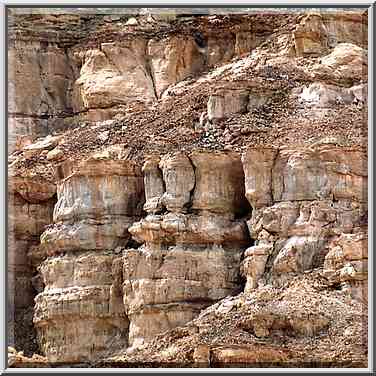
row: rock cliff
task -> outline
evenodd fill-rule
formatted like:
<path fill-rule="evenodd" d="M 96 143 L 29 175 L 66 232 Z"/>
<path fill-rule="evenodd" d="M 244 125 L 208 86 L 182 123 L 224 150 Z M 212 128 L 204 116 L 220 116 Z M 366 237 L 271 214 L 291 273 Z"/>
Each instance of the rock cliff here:
<path fill-rule="evenodd" d="M 140 366 L 217 367 L 294 366 L 364 367 L 367 362 L 368 247 L 367 90 L 367 16 L 362 11 L 270 12 L 201 15 L 172 13 L 156 14 L 137 9 L 133 13 L 94 14 L 78 12 L 9 15 L 9 93 L 8 272 L 9 344 L 10 366 L 73 366 L 125 367 Z"/>

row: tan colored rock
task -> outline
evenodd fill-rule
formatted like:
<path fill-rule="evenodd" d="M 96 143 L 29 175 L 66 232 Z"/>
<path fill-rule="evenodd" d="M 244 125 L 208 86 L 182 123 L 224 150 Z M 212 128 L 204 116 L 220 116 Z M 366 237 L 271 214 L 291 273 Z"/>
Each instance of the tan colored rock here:
<path fill-rule="evenodd" d="M 45 136 L 53 129 L 61 127 L 63 122 L 61 116 L 71 111 L 70 96 L 70 87 L 74 78 L 69 59 L 64 49 L 51 41 L 46 45 L 39 40 L 29 38 L 25 41 L 20 38 L 10 42 L 8 54 L 8 76 L 9 80 L 8 93 L 9 128 L 9 151 L 11 152 L 21 146 L 23 137 L 28 136 L 32 140 L 38 137 Z"/>
<path fill-rule="evenodd" d="M 343 11 L 341 12 L 322 12 L 321 14 L 327 37 L 328 45 L 331 48 L 340 43 L 352 43 L 367 49 L 367 35 L 368 31 L 367 12 L 350 12 Z"/>
<path fill-rule="evenodd" d="M 241 271 L 247 280 L 246 291 L 248 293 L 257 286 L 257 281 L 266 278 L 263 282 L 285 280 L 291 274 L 302 273 L 324 265 L 325 256 L 331 257 L 330 242 L 335 238 L 363 230 L 367 220 L 367 202 L 366 193 L 367 179 L 366 154 L 359 148 L 348 148 L 335 145 L 335 140 L 322 140 L 309 148 L 293 149 L 249 149 L 242 158 L 246 179 L 246 187 L 247 197 L 254 209 L 248 224 L 251 237 L 257 241 L 255 246 L 247 250 Z M 356 280 L 366 270 L 363 261 L 342 270 L 342 280 Z M 341 263 L 341 256 L 335 256 L 339 252 L 333 250 L 333 257 Z M 334 277 L 340 279 L 340 272 L 336 272 Z M 342 265 L 334 270 L 341 269 Z"/>
<path fill-rule="evenodd" d="M 166 187 L 166 191 L 163 195 L 162 200 L 163 205 L 170 211 L 179 213 L 180 212 L 184 212 L 190 201 L 191 191 L 195 185 L 195 176 L 192 164 L 188 157 L 183 153 L 176 153 L 171 156 L 166 156 L 162 158 L 159 166 L 162 170 L 163 174 L 163 178 Z"/>
<path fill-rule="evenodd" d="M 245 90 L 230 90 L 226 91 L 221 91 L 214 94 L 209 97 L 207 108 L 208 116 L 209 120 L 213 120 L 222 119 L 238 113 L 243 113 L 247 112 L 247 109 L 249 97 L 249 92 Z"/>
<path fill-rule="evenodd" d="M 325 243 L 325 239 L 322 239 L 311 236 L 303 237 L 293 236 L 287 240 L 278 254 L 273 263 L 273 267 L 272 272 L 277 275 L 289 273 L 301 273 L 307 270 L 311 270 L 314 264 L 313 259 L 319 252 Z"/>
<path fill-rule="evenodd" d="M 126 23 L 127 26 L 137 26 L 138 24 L 138 22 L 136 18 L 132 17 L 128 19 Z"/>
<path fill-rule="evenodd" d="M 29 257 L 29 250 L 38 244 L 40 234 L 44 231 L 45 227 L 51 223 L 55 201 L 54 197 L 56 190 L 56 186 L 40 179 L 27 178 L 13 175 L 10 170 L 8 185 L 8 232 L 7 277 L 8 285 L 7 308 L 9 313 L 8 320 L 8 343 L 19 348 L 27 345 L 27 338 L 19 334 L 21 327 L 30 332 L 33 330 L 32 319 L 27 311 L 33 305 L 36 292 L 33 283 L 33 278 L 36 274 L 36 270 Z"/>
<path fill-rule="evenodd" d="M 54 210 L 54 224 L 42 234 L 40 246 L 34 257 L 43 252 L 50 256 L 39 267 L 45 288 L 36 298 L 36 305 L 34 320 L 40 344 L 49 361 L 79 362 L 96 360 L 110 351 L 115 351 L 128 346 L 128 321 L 124 309 L 121 293 L 112 287 L 114 280 L 113 265 L 116 259 L 115 248 L 126 245 L 130 237 L 127 228 L 140 216 L 144 202 L 143 181 L 140 168 L 133 163 L 127 160 L 127 150 L 118 145 L 97 153 L 80 162 L 67 161 L 57 167 L 58 187 L 58 201 Z"/>
<path fill-rule="evenodd" d="M 259 43 L 259 41 L 256 35 L 251 32 L 241 31 L 237 33 L 236 34 L 235 46 L 234 49 L 235 55 L 240 56 L 247 53 L 251 52 Z"/>
<path fill-rule="evenodd" d="M 210 349 L 208 345 L 204 344 L 199 344 L 195 350 L 194 351 L 193 358 L 195 363 L 198 363 L 200 367 L 204 366 L 202 367 L 209 366 L 210 362 Z"/>
<path fill-rule="evenodd" d="M 206 49 L 207 59 L 207 64 L 209 67 L 213 67 L 219 64 L 223 64 L 231 60 L 234 55 L 235 51 L 235 39 L 233 35 L 229 34 L 229 35 L 219 37 L 213 35 L 208 38 Z M 240 47 L 239 44 L 241 43 L 239 39 L 238 49 Z"/>
<path fill-rule="evenodd" d="M 38 331 L 38 336 L 43 350 L 50 362 L 73 362 L 92 361 L 111 349 L 121 348 L 127 345 L 128 323 L 120 297 L 110 291 L 113 280 L 112 265 L 117 255 L 110 252 L 87 252 L 76 255 L 69 254 L 46 259 L 39 268 L 45 287 L 44 291 L 37 296 L 34 321 Z"/>
<path fill-rule="evenodd" d="M 332 52 L 321 59 L 321 63 L 313 66 L 311 71 L 314 77 L 318 77 L 321 75 L 331 76 L 332 79 L 362 80 L 364 80 L 367 76 L 367 50 L 364 49 L 356 45 L 349 43 L 341 43 L 336 46 Z"/>
<path fill-rule="evenodd" d="M 8 154 L 10 154 L 17 150 L 21 150 L 25 147 L 33 143 L 34 139 L 47 135 L 47 127 L 48 121 L 47 119 L 29 118 L 24 117 L 15 115 L 8 115 Z"/>
<path fill-rule="evenodd" d="M 366 233 L 361 232 L 353 234 L 342 234 L 332 242 L 328 253 L 325 258 L 323 275 L 333 284 L 341 284 L 343 289 L 349 291 L 352 296 L 360 300 L 368 301 L 368 296 L 367 292 L 368 284 L 368 237 Z"/>
<path fill-rule="evenodd" d="M 193 195 L 192 208 L 196 210 L 222 214 L 231 217 L 238 214 L 243 214 L 247 212 L 249 208 L 244 195 L 244 175 L 240 158 L 238 154 L 229 152 L 218 153 L 198 152 L 194 152 L 189 156 L 195 168 L 196 183 Z"/>
<path fill-rule="evenodd" d="M 244 196 L 244 176 L 239 155 L 232 153 L 220 153 L 194 152 L 188 157 L 182 153 L 162 157 L 159 165 L 163 172 L 163 179 L 166 189 L 163 199 L 167 212 L 160 215 L 150 214 L 139 222 L 134 223 L 129 230 L 135 240 L 145 244 L 137 250 L 124 250 L 123 255 L 123 277 L 115 279 L 114 291 L 119 289 L 116 285 L 122 284 L 125 309 L 130 320 L 130 344 L 137 347 L 162 331 L 172 329 L 193 319 L 202 308 L 238 289 L 240 258 L 242 250 L 249 244 L 249 237 L 244 220 L 236 220 L 234 216 L 246 214 L 249 208 Z M 162 186 L 159 171 L 156 178 L 145 180 L 146 190 L 159 201 Z M 154 158 L 145 165 L 155 172 L 157 167 L 157 158 Z M 157 182 L 155 197 L 151 186 Z"/>
<path fill-rule="evenodd" d="M 238 266 L 240 262 L 240 251 L 235 249 L 227 250 L 217 246 L 202 248 L 191 248 L 176 246 L 156 251 L 148 248 L 136 250 L 126 250 L 123 254 L 123 296 L 125 309 L 130 319 L 130 342 L 133 346 L 137 346 L 150 339 L 158 333 L 182 325 L 195 317 L 201 309 L 215 301 L 226 296 L 238 288 Z"/>
<path fill-rule="evenodd" d="M 153 39 L 148 42 L 148 53 L 150 60 L 151 69 L 155 84 L 155 92 L 159 98 L 165 90 L 171 85 L 183 80 L 189 76 L 197 73 L 203 70 L 205 62 L 205 55 L 196 43 L 193 37 L 181 36 L 172 36 L 165 39 Z"/>
<path fill-rule="evenodd" d="M 360 202 L 365 202 L 367 195 L 367 164 L 365 160 L 366 157 L 362 149 L 352 148 L 345 149 L 334 145 L 327 145 L 323 144 L 301 150 L 281 150 L 278 155 L 273 170 L 273 197 L 275 201 L 313 200 L 318 199 L 325 199 L 333 197 L 337 200 L 356 200 Z"/>
<path fill-rule="evenodd" d="M 260 207 L 271 204 L 273 200 L 271 188 L 272 176 L 272 170 L 275 158 L 277 154 L 277 150 L 272 148 L 252 148 L 242 155 L 242 160 L 245 177 L 245 184 L 246 196 L 253 208 Z"/>
<path fill-rule="evenodd" d="M 53 115 L 63 112 L 67 109 L 68 105 L 67 93 L 69 85 L 69 81 L 73 79 L 68 59 L 64 51 L 52 42 L 44 49 L 39 41 L 23 41 L 19 40 L 8 50 L 9 72 L 9 87 L 8 100 L 9 106 L 8 111 L 11 113 L 27 115 L 35 115 L 39 116 L 45 114 Z"/>
<path fill-rule="evenodd" d="M 143 166 L 142 171 L 144 176 L 145 196 L 146 203 L 145 201 L 144 209 L 146 212 L 154 214 L 158 212 L 162 209 L 162 197 L 165 191 L 163 177 L 162 172 L 159 167 L 160 159 L 159 157 L 151 156 L 145 162 Z"/>
<path fill-rule="evenodd" d="M 251 247 L 246 250 L 244 254 L 245 259 L 242 263 L 241 270 L 242 274 L 246 277 L 247 281 L 244 290 L 245 293 L 249 293 L 253 289 L 257 288 L 258 284 L 258 280 L 264 275 L 266 263 L 273 249 L 273 244 L 265 244 Z"/>
<path fill-rule="evenodd" d="M 296 56 L 322 55 L 330 48 L 336 47 L 339 43 L 351 43 L 363 47 L 367 47 L 367 21 L 365 16 L 359 13 L 351 12 L 311 12 L 303 17 L 293 33 Z"/>
<path fill-rule="evenodd" d="M 55 160 L 55 161 L 63 158 L 64 157 L 64 153 L 61 149 L 57 148 L 55 148 L 47 153 L 47 160 L 51 160 L 51 161 Z"/>
<path fill-rule="evenodd" d="M 326 32 L 322 17 L 319 13 L 310 13 L 301 20 L 293 34 L 295 46 L 296 56 L 315 55 L 320 55 L 328 48 L 328 44 Z"/>
<path fill-rule="evenodd" d="M 271 346 L 263 346 L 262 348 L 251 345 L 232 345 L 230 346 L 222 346 L 211 350 L 212 356 L 211 364 L 213 367 L 218 366 L 236 367 L 237 365 L 242 368 L 246 364 L 254 365 L 257 364 L 263 365 L 268 364 L 272 364 L 275 362 L 283 362 L 287 357 L 287 353 L 279 348 Z"/>
<path fill-rule="evenodd" d="M 31 203 L 37 203 L 49 200 L 56 194 L 56 185 L 50 182 L 48 182 L 38 177 L 34 177 L 16 176 L 11 169 L 8 174 L 9 178 L 8 183 L 8 191 L 12 193 L 18 194 L 25 200 Z"/>
<path fill-rule="evenodd" d="M 66 251 L 114 249 L 118 246 L 124 246 L 130 237 L 126 230 L 138 217 L 141 213 L 143 202 L 143 183 L 140 170 L 130 161 L 119 159 L 109 159 L 107 153 L 91 156 L 77 165 L 75 165 L 68 161 L 59 166 L 57 173 L 60 178 L 58 185 L 58 199 L 54 212 L 54 219 L 55 225 L 45 231 L 41 237 L 42 246 L 49 255 Z"/>
<path fill-rule="evenodd" d="M 226 216 L 215 214 L 205 213 L 201 215 L 168 213 L 162 216 L 156 216 L 150 215 L 141 221 L 133 224 L 129 230 L 135 240 L 149 244 L 180 244 L 184 245 L 211 244 L 230 244 L 243 245 L 248 243 L 248 233 L 244 222 L 240 221 L 232 220 Z"/>
<path fill-rule="evenodd" d="M 36 297 L 36 305 L 34 317 L 34 322 L 37 328 L 39 341 L 46 356 L 50 362 L 74 362 L 93 361 L 108 353 L 109 349 L 120 349 L 127 346 L 128 321 L 123 312 L 113 310 L 110 294 L 110 286 L 89 286 L 82 288 L 74 287 L 43 292 Z"/>
<path fill-rule="evenodd" d="M 101 43 L 101 49 L 94 49 L 85 51 L 84 63 L 81 69 L 79 78 L 75 82 L 73 97 L 76 98 L 75 110 L 92 109 L 115 106 L 115 105 L 126 104 L 132 101 L 152 102 L 155 98 L 152 79 L 148 71 L 145 53 L 146 45 L 146 41 L 140 38 L 136 38 L 129 42 L 124 42 L 123 44 L 111 43 Z"/>

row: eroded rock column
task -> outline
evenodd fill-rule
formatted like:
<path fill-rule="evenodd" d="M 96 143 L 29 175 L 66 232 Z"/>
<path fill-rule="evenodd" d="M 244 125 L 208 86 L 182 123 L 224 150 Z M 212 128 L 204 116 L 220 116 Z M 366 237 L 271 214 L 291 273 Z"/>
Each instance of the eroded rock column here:
<path fill-rule="evenodd" d="M 54 212 L 54 224 L 41 235 L 41 246 L 49 256 L 39 267 L 45 286 L 44 292 L 37 296 L 34 320 L 42 349 L 51 362 L 77 362 L 92 361 L 109 351 L 127 347 L 128 341 L 128 321 L 123 307 L 121 294 L 110 288 L 113 282 L 112 265 L 116 257 L 116 248 L 127 244 L 130 237 L 128 227 L 140 217 L 143 203 L 143 181 L 140 169 L 131 162 L 103 154 L 93 156 L 77 165 L 70 162 L 63 164 L 57 172 L 60 178 L 57 189 L 58 199 Z"/>
<path fill-rule="evenodd" d="M 116 281 L 117 285 L 121 284 L 123 289 L 124 305 L 130 321 L 129 334 L 129 345 L 137 346 L 161 332 L 184 324 L 194 318 L 201 309 L 226 296 L 239 291 L 239 268 L 241 253 L 249 242 L 249 235 L 244 220 L 237 219 L 250 210 L 244 195 L 244 177 L 240 160 L 236 154 L 227 153 L 194 153 L 190 155 L 177 153 L 162 157 L 157 166 L 155 157 L 146 161 L 144 168 L 148 173 L 145 177 L 146 200 L 145 209 L 148 213 L 146 218 L 134 224 L 129 230 L 137 241 L 144 243 L 139 249 L 129 249 L 124 251 L 121 263 L 122 269 L 122 280 Z M 163 206 L 156 215 L 156 203 Z"/>
<path fill-rule="evenodd" d="M 346 243 L 343 239 L 356 243 L 355 249 L 366 243 L 354 239 L 362 238 L 367 230 L 367 159 L 365 151 L 360 148 L 340 147 L 330 142 L 325 142 L 298 149 L 250 149 L 243 156 L 247 197 L 253 208 L 252 217 L 248 223 L 252 238 L 256 239 L 255 245 L 246 251 L 242 269 L 247 279 L 246 292 L 256 288 L 260 281 L 282 281 L 294 274 L 310 270 L 316 267 L 324 267 L 331 278 L 346 285 L 350 283 L 353 296 L 357 295 L 354 285 L 365 285 L 354 281 L 364 281 L 366 256 L 351 258 L 342 254 Z M 339 275 L 347 261 L 352 265 L 347 270 L 347 277 Z M 338 252 L 341 253 L 339 265 L 334 265 L 333 260 Z"/>

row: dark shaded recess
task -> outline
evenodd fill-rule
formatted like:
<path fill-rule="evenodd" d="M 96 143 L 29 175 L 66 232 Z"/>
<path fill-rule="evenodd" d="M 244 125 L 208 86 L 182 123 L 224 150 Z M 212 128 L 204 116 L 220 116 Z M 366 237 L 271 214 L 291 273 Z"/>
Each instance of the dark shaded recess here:
<path fill-rule="evenodd" d="M 194 39 L 197 45 L 201 48 L 206 48 L 207 46 L 207 40 L 204 35 L 200 32 L 199 31 L 195 31 L 193 34 Z"/>

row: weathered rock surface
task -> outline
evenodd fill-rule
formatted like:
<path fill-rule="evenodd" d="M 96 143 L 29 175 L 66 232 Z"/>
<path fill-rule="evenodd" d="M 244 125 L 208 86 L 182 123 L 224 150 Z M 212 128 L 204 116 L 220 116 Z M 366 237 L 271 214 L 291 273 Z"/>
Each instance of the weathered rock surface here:
<path fill-rule="evenodd" d="M 158 40 L 150 40 L 148 44 L 148 58 L 150 62 L 151 71 L 155 84 L 156 95 L 160 97 L 167 87 L 180 81 L 203 70 L 205 66 L 205 54 L 197 44 L 193 37 L 173 36 L 169 38 Z"/>
<path fill-rule="evenodd" d="M 8 273 L 8 331 L 8 345 L 20 347 L 31 345 L 36 350 L 35 345 L 27 343 L 29 339 L 21 333 L 20 327 L 25 327 L 30 332 L 34 331 L 27 310 L 33 305 L 36 292 L 32 282 L 36 272 L 29 257 L 30 250 L 39 244 L 39 236 L 52 221 L 53 209 L 55 201 L 56 186 L 41 180 L 15 177 L 10 170 L 8 188 L 8 253 L 7 257 Z"/>
<path fill-rule="evenodd" d="M 355 366 L 366 364 L 367 244 L 367 149 L 360 146 L 367 138 L 367 13 L 326 11 L 301 15 L 264 12 L 251 14 L 196 16 L 171 13 L 153 15 L 150 9 L 145 13 L 100 15 L 96 14 L 24 14 L 10 17 L 9 125 L 10 129 L 9 233 L 9 295 L 11 344 L 22 350 L 25 344 L 27 356 L 40 350 L 54 366 L 91 364 L 125 352 L 130 363 L 115 363 L 117 367 L 156 362 L 211 367 L 294 365 L 301 363 Z M 13 366 L 45 364 L 45 359 L 22 358 L 11 349 Z M 38 330 L 39 350 L 33 330 Z"/>
<path fill-rule="evenodd" d="M 321 58 L 321 62 L 312 67 L 312 75 L 315 77 L 331 75 L 332 79 L 343 80 L 361 80 L 367 78 L 367 50 L 364 49 L 356 45 L 349 43 L 340 43 L 335 47 L 331 53 Z"/>
<path fill-rule="evenodd" d="M 41 243 L 46 252 L 50 255 L 67 251 L 114 249 L 118 246 L 124 246 L 130 237 L 126 230 L 138 217 L 141 213 L 143 202 L 143 183 L 140 169 L 130 162 L 119 159 L 105 159 L 106 155 L 97 154 L 75 166 L 68 161 L 59 166 L 58 173 L 60 180 L 57 190 L 58 200 L 54 210 L 54 225 L 45 231 L 41 237 Z"/>
<path fill-rule="evenodd" d="M 293 34 L 296 54 L 297 56 L 318 55 L 322 55 L 330 49 L 343 42 L 352 43 L 362 47 L 366 47 L 367 24 L 365 15 L 350 13 L 344 14 L 331 14 L 328 12 L 316 13 L 310 13 L 302 17 Z"/>
<path fill-rule="evenodd" d="M 142 101 L 149 102 L 155 99 L 155 95 L 153 87 L 153 82 L 148 70 L 146 59 L 146 40 L 139 38 L 126 43 L 121 44 L 117 43 L 102 43 L 100 49 L 96 49 L 84 51 L 74 52 L 80 56 L 83 61 L 78 80 L 75 81 L 73 97 L 76 98 L 75 111 L 79 112 L 88 109 L 104 108 L 122 104 L 126 104 L 130 101 Z"/>
<path fill-rule="evenodd" d="M 111 288 L 113 282 L 112 265 L 116 257 L 115 248 L 126 245 L 130 237 L 127 228 L 140 216 L 144 200 L 143 185 L 141 170 L 132 163 L 122 158 L 121 150 L 112 150 L 98 153 L 77 165 L 67 162 L 57 168 L 58 181 L 57 192 L 58 199 L 54 211 L 54 224 L 41 235 L 41 247 L 50 257 L 40 265 L 39 270 L 42 276 L 45 290 L 37 296 L 34 319 L 42 349 L 50 362 L 70 362 L 93 361 L 111 349 L 116 350 L 128 345 L 128 320 L 125 314 L 121 296 L 114 294 Z"/>
<path fill-rule="evenodd" d="M 144 169 L 150 172 L 145 176 L 147 210 L 151 213 L 145 219 L 134 224 L 129 230 L 136 240 L 146 244 L 137 250 L 124 250 L 122 260 L 122 279 L 117 280 L 122 282 L 124 305 L 130 321 L 130 344 L 136 347 L 161 332 L 183 324 L 193 319 L 202 308 L 221 298 L 238 290 L 239 286 L 239 268 L 241 252 L 250 241 L 244 221 L 234 217 L 247 214 L 248 207 L 244 195 L 244 177 L 239 156 L 229 153 L 210 154 L 196 152 L 188 156 L 182 153 L 163 157 L 159 165 L 163 173 L 159 169 L 156 158 L 146 161 Z M 159 203 L 166 208 L 167 212 L 156 216 L 153 203 Z M 148 184 L 158 183 L 155 192 Z M 149 178 L 152 170 L 154 179 Z"/>
<path fill-rule="evenodd" d="M 368 237 L 366 233 L 358 232 L 360 233 L 350 234 L 343 233 L 338 238 L 334 239 L 325 258 L 323 275 L 324 274 L 332 285 L 341 284 L 343 289 L 349 290 L 350 294 L 356 298 L 366 302 L 368 301 Z"/>
<path fill-rule="evenodd" d="M 330 242 L 345 234 L 360 233 L 367 222 L 367 173 L 366 154 L 359 148 L 348 149 L 329 144 L 318 144 L 299 150 L 251 149 L 242 156 L 245 172 L 246 195 L 253 208 L 252 217 L 248 224 L 251 236 L 256 240 L 256 245 L 246 250 L 242 270 L 247 279 L 246 291 L 256 288 L 258 279 L 285 280 L 292 273 L 300 273 L 323 265 L 325 256 L 330 254 Z"/>
<path fill-rule="evenodd" d="M 9 151 L 12 151 L 23 136 L 37 137 L 47 135 L 51 127 L 58 126 L 64 116 L 71 112 L 71 105 L 69 96 L 71 83 L 74 77 L 66 52 L 55 43 L 47 43 L 36 40 L 30 41 L 17 40 L 11 43 L 8 53 L 9 66 L 8 107 L 11 125 L 9 139 Z"/>
<path fill-rule="evenodd" d="M 34 322 L 37 328 L 39 341 L 43 350 L 50 362 L 73 362 L 92 361 L 112 349 L 116 350 L 127 346 L 128 338 L 128 321 L 122 305 L 121 298 L 111 295 L 112 273 L 112 263 L 116 255 L 104 252 L 93 252 L 74 255 L 59 256 L 47 259 L 39 268 L 45 285 L 44 291 L 36 297 L 36 307 L 34 317 Z"/>

